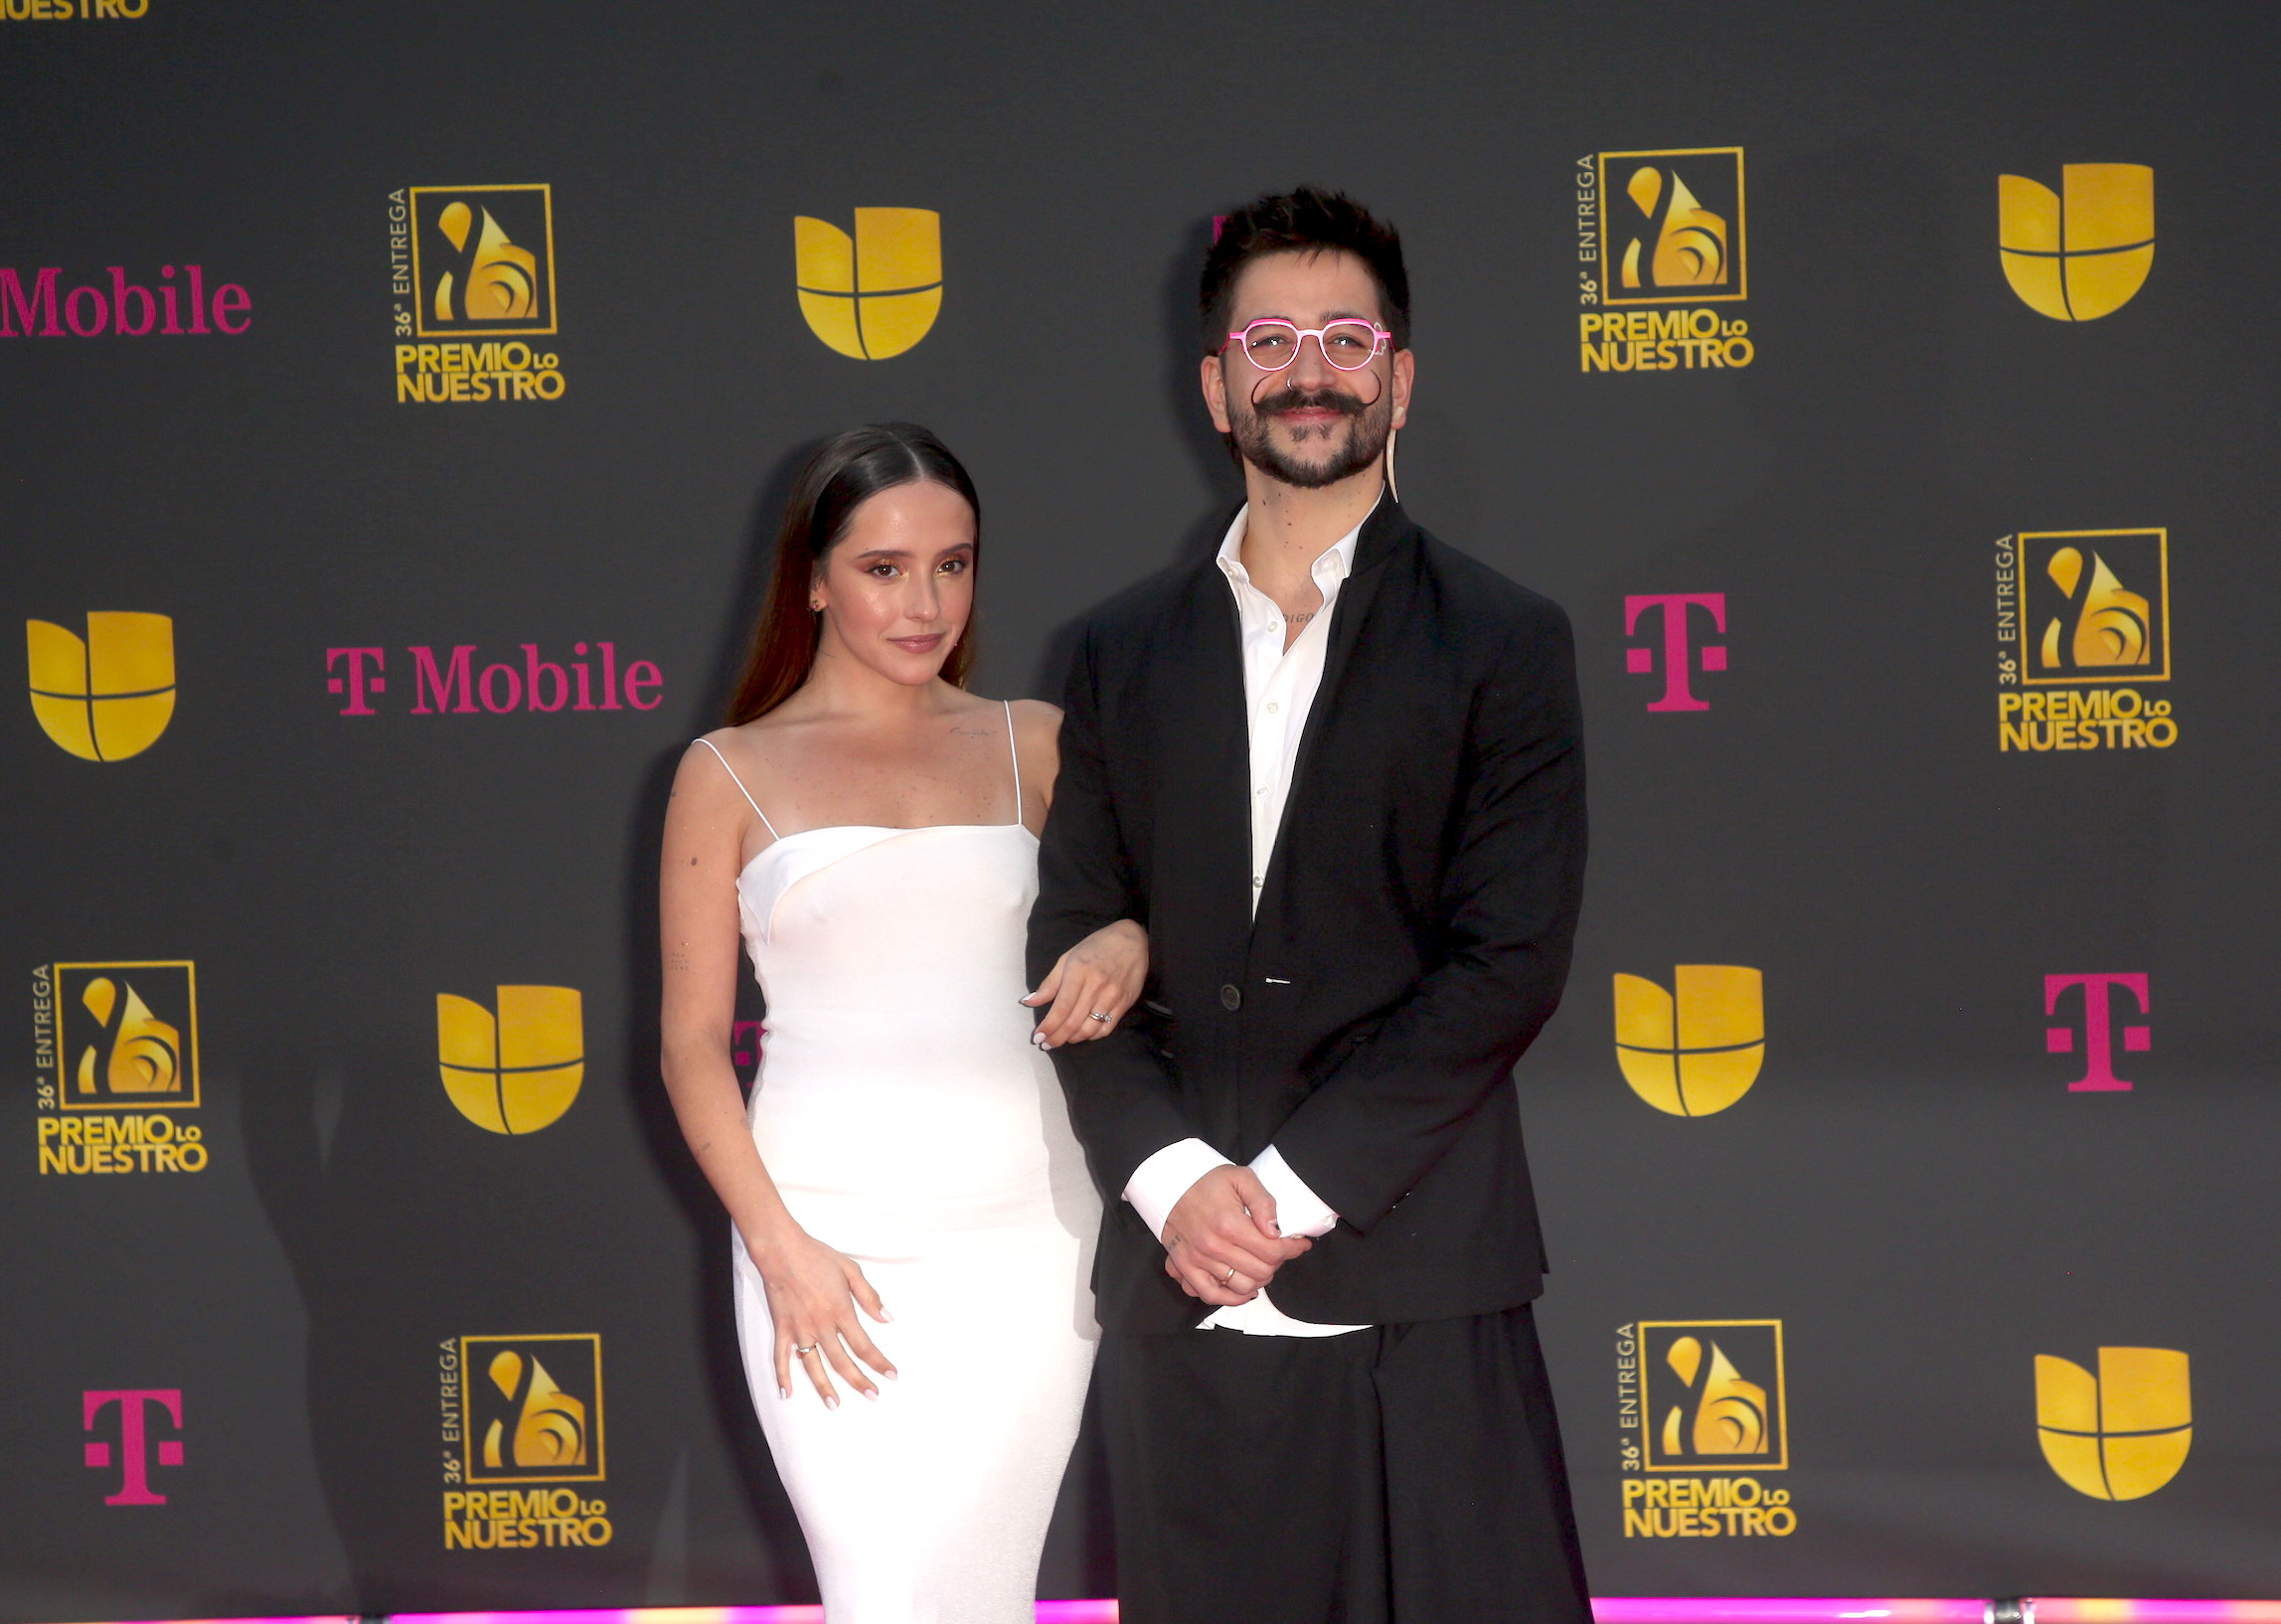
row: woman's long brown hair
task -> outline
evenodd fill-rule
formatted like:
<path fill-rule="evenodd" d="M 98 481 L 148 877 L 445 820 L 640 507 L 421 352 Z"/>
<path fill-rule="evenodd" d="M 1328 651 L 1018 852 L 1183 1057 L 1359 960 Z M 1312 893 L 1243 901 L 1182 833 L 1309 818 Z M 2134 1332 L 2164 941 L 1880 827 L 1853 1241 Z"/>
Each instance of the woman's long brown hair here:
<path fill-rule="evenodd" d="M 727 711 L 727 724 L 736 727 L 766 714 L 798 691 L 812 671 L 821 631 L 821 617 L 809 608 L 809 595 L 822 563 L 845 532 L 856 508 L 876 493 L 906 484 L 930 480 L 958 493 L 975 513 L 977 562 L 980 543 L 980 501 L 967 470 L 931 431 L 912 423 L 886 422 L 847 430 L 826 441 L 811 455 L 798 476 L 780 529 L 769 592 L 742 673 Z M 942 678 L 962 688 L 972 667 L 975 641 L 971 618 L 941 669 Z"/>

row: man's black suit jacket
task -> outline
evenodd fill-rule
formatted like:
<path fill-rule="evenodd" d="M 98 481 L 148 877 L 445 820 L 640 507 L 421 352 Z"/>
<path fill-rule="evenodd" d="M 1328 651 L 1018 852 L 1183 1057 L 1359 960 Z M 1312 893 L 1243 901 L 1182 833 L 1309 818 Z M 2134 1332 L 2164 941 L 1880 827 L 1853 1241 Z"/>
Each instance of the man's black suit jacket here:
<path fill-rule="evenodd" d="M 1127 1333 L 1178 1332 L 1208 1312 L 1164 1272 L 1162 1248 L 1121 1194 L 1137 1165 L 1164 1146 L 1195 1135 L 1241 1164 L 1271 1143 L 1342 1220 L 1275 1278 L 1270 1295 L 1283 1311 L 1314 1322 L 1386 1324 L 1496 1312 L 1537 1296 L 1545 1266 L 1510 1070 L 1557 1004 L 1568 965 L 1585 856 L 1582 754 L 1570 629 L 1561 608 L 1429 537 L 1387 497 L 1364 525 L 1329 626 L 1329 649 L 1255 917 L 1250 912 L 1249 747 L 1237 614 L 1227 580 L 1211 559 L 1164 573 L 1120 595 L 1089 618 L 1066 690 L 1059 781 L 1045 835 L 1028 953 L 1032 985 L 1077 939 L 1121 916 L 1147 925 L 1153 958 L 1148 999 L 1107 1039 L 1064 1047 L 1053 1056 L 1106 1209 L 1093 1278 L 1101 1323 Z"/>

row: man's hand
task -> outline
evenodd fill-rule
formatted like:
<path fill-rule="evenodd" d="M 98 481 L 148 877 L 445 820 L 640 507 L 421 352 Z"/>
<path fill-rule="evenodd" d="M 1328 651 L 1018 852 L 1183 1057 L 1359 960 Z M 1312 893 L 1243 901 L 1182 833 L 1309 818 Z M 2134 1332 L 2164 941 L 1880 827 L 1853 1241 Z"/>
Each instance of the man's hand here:
<path fill-rule="evenodd" d="M 1216 1307 L 1245 1303 L 1265 1287 L 1283 1264 L 1312 1248 L 1310 1239 L 1283 1236 L 1277 1226 L 1274 1200 L 1249 1167 L 1223 1165 L 1198 1179 L 1169 1213 L 1160 1238 L 1167 1249 L 1166 1270 L 1188 1294 Z"/>

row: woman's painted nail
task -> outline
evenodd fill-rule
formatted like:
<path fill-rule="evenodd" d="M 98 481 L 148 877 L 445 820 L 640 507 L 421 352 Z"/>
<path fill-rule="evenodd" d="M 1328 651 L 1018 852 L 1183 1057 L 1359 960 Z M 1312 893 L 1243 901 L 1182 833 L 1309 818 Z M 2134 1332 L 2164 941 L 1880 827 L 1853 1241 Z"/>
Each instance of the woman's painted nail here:
<path fill-rule="evenodd" d="M 781 1400 L 788 1400 L 791 1395 L 791 1391 L 789 1387 L 785 1386 L 779 1386 L 779 1396 Z"/>
<path fill-rule="evenodd" d="M 836 1395 L 834 1396 L 827 1396 L 825 1401 L 828 1410 L 836 1410 L 839 1406 L 839 1401 Z"/>
<path fill-rule="evenodd" d="M 864 1391 L 866 1398 L 875 1401 L 880 1397 L 879 1391 L 875 1388 L 865 1388 Z"/>

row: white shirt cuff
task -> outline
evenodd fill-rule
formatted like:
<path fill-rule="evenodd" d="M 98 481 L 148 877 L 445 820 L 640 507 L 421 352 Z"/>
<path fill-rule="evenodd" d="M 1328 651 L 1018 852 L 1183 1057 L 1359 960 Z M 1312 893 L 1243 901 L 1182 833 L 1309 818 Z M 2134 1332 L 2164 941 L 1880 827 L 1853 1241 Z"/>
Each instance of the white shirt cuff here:
<path fill-rule="evenodd" d="M 1339 1216 L 1329 1208 L 1287 1163 L 1277 1148 L 1271 1144 L 1250 1163 L 1251 1169 L 1276 1202 L 1277 1223 L 1283 1235 L 1313 1238 L 1327 1233 L 1336 1225 Z"/>
<path fill-rule="evenodd" d="M 1159 1149 L 1136 1168 L 1122 1194 L 1134 1208 L 1152 1234 L 1160 1238 L 1171 1210 L 1198 1180 L 1215 1168 L 1231 1164 L 1200 1138 L 1189 1138 Z"/>

